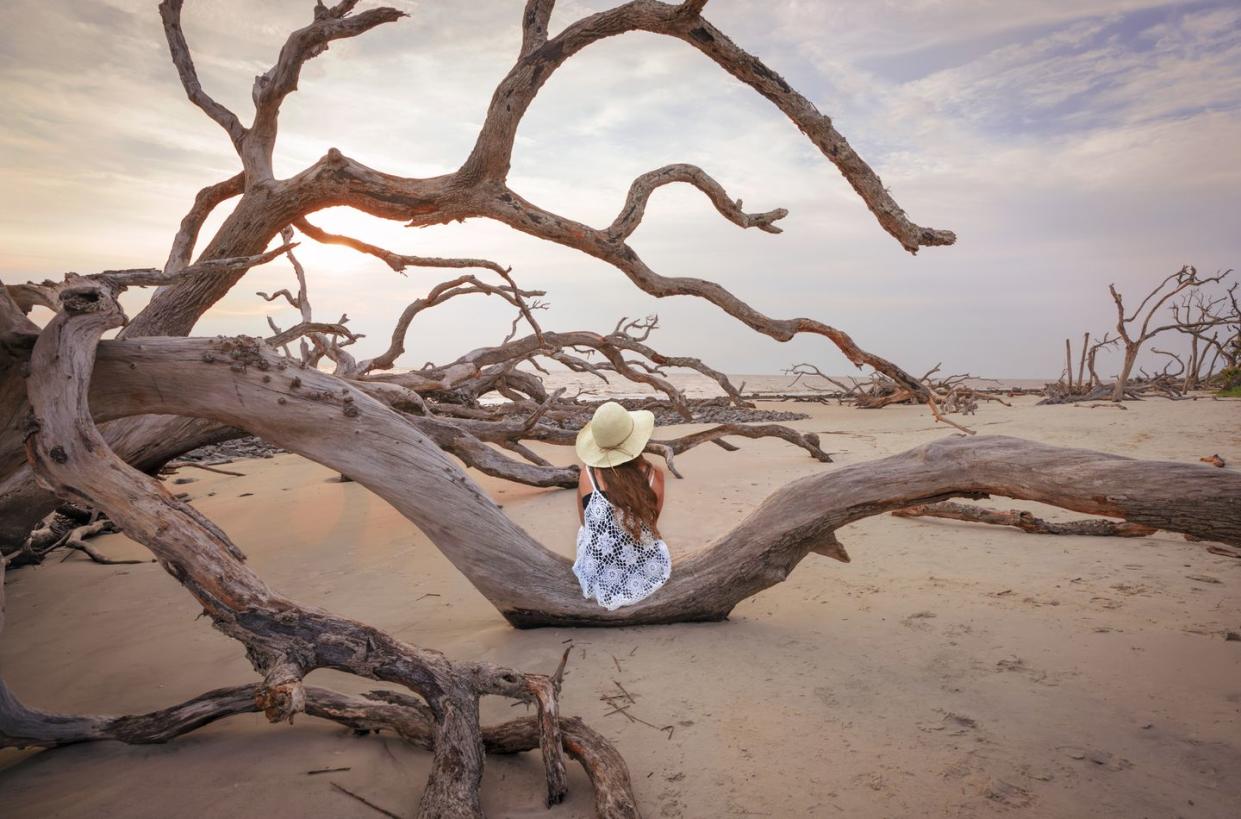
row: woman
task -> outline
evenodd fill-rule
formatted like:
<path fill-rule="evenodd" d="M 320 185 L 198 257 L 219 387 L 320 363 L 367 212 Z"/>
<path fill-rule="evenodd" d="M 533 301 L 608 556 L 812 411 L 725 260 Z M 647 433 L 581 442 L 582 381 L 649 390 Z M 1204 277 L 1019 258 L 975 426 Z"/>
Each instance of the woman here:
<path fill-rule="evenodd" d="M 670 552 L 658 533 L 657 522 L 664 500 L 664 474 L 641 457 L 654 429 L 654 414 L 644 409 L 630 412 L 614 401 L 600 406 L 576 438 L 576 450 L 583 463 L 578 490 L 580 527 L 577 538 L 577 554 L 573 569 L 580 582 L 584 598 L 595 598 L 602 607 L 611 610 L 643 600 L 666 582 L 670 575 Z"/>

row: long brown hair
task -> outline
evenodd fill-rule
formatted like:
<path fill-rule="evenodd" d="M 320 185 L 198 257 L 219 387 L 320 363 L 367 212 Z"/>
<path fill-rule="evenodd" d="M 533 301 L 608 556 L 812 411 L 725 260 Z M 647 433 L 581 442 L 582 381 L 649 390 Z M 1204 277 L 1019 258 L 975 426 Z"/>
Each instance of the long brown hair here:
<path fill-rule="evenodd" d="M 658 498 L 649 480 L 653 467 L 640 456 L 615 467 L 598 469 L 598 474 L 602 475 L 605 485 L 603 489 L 607 499 L 620 513 L 622 528 L 636 540 L 642 540 L 642 526 L 646 526 L 656 537 L 660 537 L 656 524 L 659 515 Z"/>

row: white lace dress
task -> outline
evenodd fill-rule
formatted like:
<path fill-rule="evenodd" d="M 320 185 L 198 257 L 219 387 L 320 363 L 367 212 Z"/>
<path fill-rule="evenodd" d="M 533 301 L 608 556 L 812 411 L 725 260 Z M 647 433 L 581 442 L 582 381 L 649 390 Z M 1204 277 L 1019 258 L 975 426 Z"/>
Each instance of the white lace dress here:
<path fill-rule="evenodd" d="M 655 591 L 667 581 L 670 575 L 671 561 L 667 545 L 644 526 L 642 539 L 636 540 L 620 525 L 617 512 L 596 485 L 592 470 L 587 469 L 592 488 L 584 513 L 584 523 L 577 534 L 576 555 L 573 571 L 580 581 L 583 597 L 596 599 L 601 606 L 609 610 L 636 603 Z"/>

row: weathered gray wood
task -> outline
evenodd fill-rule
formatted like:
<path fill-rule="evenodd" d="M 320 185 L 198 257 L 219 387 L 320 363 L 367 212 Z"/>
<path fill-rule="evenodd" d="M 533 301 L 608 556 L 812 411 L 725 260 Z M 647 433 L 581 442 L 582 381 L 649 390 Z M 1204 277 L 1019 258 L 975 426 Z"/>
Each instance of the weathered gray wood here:
<path fill-rule="evenodd" d="M 280 369 L 281 359 L 252 340 L 149 339 L 101 342 L 91 403 L 98 417 L 110 418 L 141 410 L 213 417 L 347 474 L 380 495 L 420 527 L 488 599 L 515 625 L 611 625 L 723 619 L 738 602 L 784 579 L 802 558 L 844 525 L 867 516 L 955 496 L 1002 495 L 1112 517 L 1233 545 L 1241 543 L 1241 474 L 1197 464 L 1145 461 L 999 436 L 951 437 L 881 460 L 851 465 L 799 480 L 773 494 L 732 532 L 675 562 L 671 578 L 657 596 L 611 613 L 580 597 L 567 560 L 542 546 L 506 517 L 415 424 L 342 380 L 309 370 Z M 240 373 L 229 364 L 245 363 Z"/>
<path fill-rule="evenodd" d="M 88 398 L 99 336 L 124 320 L 111 287 L 100 279 L 65 288 L 60 295 L 63 308 L 42 332 L 33 349 L 27 392 L 34 416 L 26 452 L 37 477 L 60 496 L 102 510 L 130 536 L 150 548 L 162 565 L 196 598 L 217 629 L 243 643 L 253 667 L 265 678 L 255 694 L 256 702 L 272 721 L 290 720 L 307 706 L 302 678 L 315 668 L 331 668 L 406 686 L 424 697 L 434 718 L 435 747 L 431 775 L 419 806 L 420 817 L 481 817 L 478 794 L 483 762 L 483 740 L 478 718 L 478 696 L 496 694 L 536 703 L 554 691 L 543 678 L 484 663 L 452 664 L 440 653 L 407 645 L 368 625 L 297 605 L 272 590 L 242 562 L 242 553 L 223 532 L 192 507 L 170 495 L 159 482 L 125 464 L 110 449 L 92 421 Z M 226 351 L 231 364 L 212 368 L 243 375 L 252 366 L 256 375 L 271 368 L 256 346 L 235 345 Z M 348 394 L 340 396 L 346 418 L 359 416 Z M 22 713 L 17 704 L 0 702 L 15 713 Z M 399 418 L 381 405 L 368 399 L 373 407 Z M 447 460 L 424 439 L 423 443 L 441 459 Z M 140 346 L 158 341 L 128 342 Z"/>
<path fill-rule="evenodd" d="M 528 8 L 523 23 L 526 49 L 497 89 L 473 151 L 456 173 L 428 179 L 413 179 L 380 173 L 333 151 L 305 171 L 283 180 L 274 180 L 269 167 L 280 103 L 294 87 L 302 64 L 335 39 L 354 36 L 404 15 L 394 9 L 378 8 L 350 16 L 348 8 L 321 16 L 289 37 L 277 65 L 256 81 L 257 114 L 250 129 L 202 90 L 180 24 L 180 0 L 166 0 L 161 5 L 169 47 L 189 98 L 225 129 L 236 146 L 246 172 L 245 191 L 202 258 L 257 254 L 283 227 L 327 206 L 347 205 L 379 217 L 429 225 L 482 215 L 605 259 L 654 295 L 690 294 L 709 299 L 762 332 L 783 340 L 800 331 L 826 335 L 854 360 L 857 346 L 837 331 L 806 319 L 775 323 L 721 289 L 688 287 L 690 280 L 658 279 L 619 237 L 640 220 L 640 209 L 656 186 L 676 181 L 694 184 L 710 196 L 723 215 L 741 226 L 771 230 L 782 210 L 746 216 L 706 173 L 691 165 L 673 165 L 638 178 L 617 220 L 620 229 L 575 233 L 578 226 L 550 213 L 545 229 L 538 227 L 544 211 L 520 207 L 504 184 L 518 124 L 547 78 L 575 53 L 602 39 L 637 30 L 681 39 L 776 105 L 839 169 L 885 229 L 909 250 L 955 242 L 952 232 L 921 227 L 909 221 L 872 169 L 861 159 L 827 117 L 754 56 L 742 50 L 699 14 L 701 4 L 676 5 L 640 0 L 574 22 L 549 41 L 545 26 L 551 3 Z M 196 318 L 236 282 L 239 274 L 181 282 L 162 293 L 135 320 L 125 335 L 187 334 Z"/>
<path fill-rule="evenodd" d="M 51 748 L 94 741 L 116 741 L 132 744 L 160 744 L 229 716 L 261 711 L 257 701 L 260 686 L 252 684 L 215 689 L 183 703 L 146 714 L 117 716 L 52 714 L 23 706 L 0 679 L 0 747 Z M 435 739 L 434 716 L 422 701 L 390 691 L 373 691 L 360 698 L 308 685 L 306 689 L 306 715 L 333 721 L 359 731 L 390 731 L 419 748 L 432 751 Z M 602 819 L 635 819 L 639 816 L 627 767 L 613 745 L 574 716 L 559 720 L 564 751 L 584 768 L 595 789 L 596 815 Z M 541 739 L 539 718 L 530 716 L 482 728 L 483 743 L 487 754 L 514 754 L 539 748 Z"/>
<path fill-rule="evenodd" d="M 0 747 L 49 748 L 94 741 L 116 741 L 132 744 L 160 744 L 229 716 L 260 711 L 260 685 L 252 684 L 215 689 L 183 703 L 145 714 L 118 716 L 53 714 L 24 706 L 0 680 Z M 435 740 L 435 716 L 421 700 L 391 691 L 372 691 L 360 699 L 309 685 L 305 690 L 305 713 L 310 716 L 330 720 L 360 731 L 389 730 L 417 747 L 433 751 Z M 596 814 L 603 819 L 636 819 L 638 813 L 626 764 L 613 745 L 574 716 L 557 720 L 564 751 L 584 768 L 595 788 Z M 524 717 L 481 729 L 484 748 L 488 754 L 516 754 L 541 747 L 543 726 L 540 717 Z M 0 630 L 3 626 L 3 567 L 0 563 Z"/>
<path fill-rule="evenodd" d="M 1116 402 L 1124 400 L 1134 366 L 1142 347 L 1147 341 L 1164 332 L 1171 330 L 1202 330 L 1215 325 L 1229 322 L 1230 317 L 1205 316 L 1199 321 L 1182 322 L 1179 317 L 1167 324 L 1152 326 L 1154 320 L 1168 301 L 1178 294 L 1220 281 L 1232 273 L 1230 269 L 1213 277 L 1199 278 L 1195 268 L 1187 265 L 1167 277 L 1149 293 L 1131 314 L 1126 313 L 1122 296 L 1113 285 L 1109 283 L 1109 291 L 1115 304 L 1117 315 L 1116 329 L 1124 350 L 1121 369 L 1112 388 L 1112 400 Z"/>
<path fill-rule="evenodd" d="M 1063 522 L 1046 521 L 1025 510 L 1012 510 L 1002 511 L 946 501 L 937 503 L 917 505 L 895 510 L 891 514 L 900 517 L 931 517 L 1014 527 L 1029 533 L 1059 535 L 1132 537 L 1144 537 L 1154 534 L 1157 530 L 1151 527 L 1131 522 L 1093 519 Z"/>
<path fill-rule="evenodd" d="M 313 238 L 343 244 L 376 255 L 398 270 L 410 265 L 502 267 L 490 261 L 429 259 L 397 253 L 316 229 L 305 217 L 327 207 L 348 206 L 380 218 L 427 226 L 481 216 L 605 260 L 653 296 L 690 295 L 708 300 L 753 329 L 783 342 L 802 332 L 825 336 L 856 365 L 868 364 L 917 392 L 923 388 L 897 365 L 862 349 L 843 331 L 809 318 L 771 319 L 715 283 L 694 279 L 661 277 L 649 268 L 625 241 L 641 219 L 646 202 L 657 187 L 674 182 L 694 185 L 705 193 L 724 217 L 741 227 L 775 232 L 783 208 L 748 215 L 703 169 L 684 164 L 670 165 L 637 178 L 624 205 L 609 228 L 595 229 L 538 208 L 507 188 L 506 179 L 518 123 L 547 78 L 574 54 L 602 39 L 637 30 L 675 38 L 694 48 L 775 105 L 834 163 L 887 231 L 908 250 L 955 242 L 952 232 L 925 228 L 911 222 L 871 169 L 823 114 L 774 72 L 701 17 L 703 2 L 672 4 L 638 0 L 577 20 L 549 40 L 547 26 L 554 3 L 547 0 L 529 4 L 522 16 L 523 48 L 515 65 L 498 86 L 473 151 L 457 171 L 432 178 L 407 178 L 374 170 L 333 149 L 310 167 L 285 179 L 275 179 L 271 166 L 281 102 L 295 89 L 303 65 L 337 40 L 356 36 L 405 16 L 399 10 L 381 7 L 354 13 L 355 1 L 317 6 L 313 20 L 289 35 L 275 64 L 254 81 L 255 116 L 249 127 L 202 87 L 181 22 L 182 0 L 163 0 L 159 8 L 171 58 L 188 99 L 224 130 L 237 152 L 243 173 L 203 188 L 183 220 L 162 272 L 170 275 L 186 270 L 195 253 L 199 232 L 207 217 L 225 201 L 236 200 L 207 245 L 197 255 L 198 265 L 261 254 L 281 231 L 294 224 Z M 203 268 L 162 288 L 119 334 L 126 338 L 189 334 L 199 317 L 240 280 L 245 266 L 218 272 Z M 0 517 L 34 514 L 23 526 L 39 520 L 51 506 L 50 498 L 39 496 L 27 480 L 11 486 L 16 494 L 0 494 Z M 125 429 L 154 441 L 167 436 L 156 423 L 143 420 L 125 422 Z"/>
<path fill-rule="evenodd" d="M 278 722 L 320 706 L 301 681 L 314 668 L 334 668 L 407 687 L 424 698 L 427 706 L 396 705 L 411 737 L 420 718 L 434 758 L 420 816 L 476 816 L 486 734 L 478 725 L 478 695 L 492 693 L 540 703 L 532 729 L 544 752 L 551 803 L 564 791 L 560 745 L 587 763 L 604 815 L 635 815 L 625 767 L 611 748 L 557 714 L 556 685 L 541 677 L 483 664 L 451 663 L 440 654 L 398 642 L 370 626 L 299 606 L 266 587 L 221 529 L 123 461 L 90 419 L 114 419 L 140 450 L 151 443 L 156 422 L 120 420 L 153 410 L 243 428 L 349 475 L 393 503 L 516 625 L 610 625 L 722 619 L 738 601 L 782 580 L 810 551 L 847 560 L 836 531 L 854 520 L 911 504 L 992 493 L 1036 500 L 1229 543 L 1241 542 L 1238 476 L 1194 465 L 1137 461 L 998 437 L 941 441 L 893 457 L 802 479 L 777 492 L 732 532 L 676 563 L 672 579 L 654 598 L 610 614 L 581 598 L 566 561 L 515 527 L 444 452 L 446 448 L 504 474 L 544 480 L 554 468 L 530 459 L 523 465 L 485 446 L 506 424 L 466 406 L 457 420 L 411 418 L 380 402 L 362 385 L 297 367 L 253 339 L 171 340 L 156 336 L 185 335 L 281 232 L 296 224 L 312 238 L 350 246 L 405 267 L 420 260 L 314 229 L 305 216 L 338 205 L 419 227 L 481 216 L 602 259 L 654 297 L 688 295 L 707 300 L 756 331 L 784 342 L 803 332 L 824 336 L 859 367 L 865 363 L 915 395 L 927 388 L 897 365 L 861 349 L 845 332 L 811 318 L 771 319 L 714 282 L 659 275 L 627 244 L 656 188 L 676 182 L 695 186 L 734 225 L 776 233 L 784 209 L 747 213 L 707 172 L 688 164 L 669 165 L 637 178 L 612 224 L 597 229 L 540 208 L 507 187 L 516 128 L 541 86 L 571 55 L 605 38 L 637 30 L 681 39 L 777 106 L 837 166 L 884 228 L 908 250 L 954 242 L 953 233 L 914 225 L 827 117 L 767 67 L 702 18 L 703 0 L 674 4 L 638 0 L 577 20 L 550 38 L 551 0 L 530 0 L 523 15 L 520 57 L 497 89 L 474 149 L 458 171 L 429 179 L 403 178 L 367 167 L 334 149 L 304 171 L 278 181 L 271 169 L 281 101 L 296 88 L 302 67 L 331 44 L 404 16 L 386 7 L 352 14 L 358 0 L 316 5 L 313 21 L 289 35 L 275 64 L 254 81 L 255 117 L 248 127 L 202 88 L 180 24 L 181 0 L 163 0 L 160 10 L 172 59 L 189 99 L 225 130 L 237 151 L 243 174 L 204 189 L 181 224 L 164 269 L 22 290 L 32 300 L 65 307 L 36 341 L 0 299 L 0 342 L 16 352 L 0 362 L 0 386 L 14 385 L 29 358 L 30 424 L 24 397 L 0 404 L 0 474 L 13 489 L 14 441 L 23 439 L 35 475 L 58 493 L 104 510 L 193 593 L 217 628 L 242 642 L 262 679 L 246 704 L 235 690 L 178 706 L 138 730 L 154 736 L 251 704 Z M 537 379 L 515 375 L 517 342 L 440 373 L 411 375 L 372 388 L 387 401 L 422 401 L 417 392 L 477 377 L 519 406 L 546 398 Z M 493 262 L 424 260 L 434 267 L 485 267 L 506 278 L 516 305 L 535 330 L 533 350 L 596 374 L 611 369 L 680 398 L 657 368 L 677 363 L 596 335 L 586 345 L 604 354 L 608 364 L 592 364 L 571 354 L 572 340 L 551 349 L 507 272 Z M 24 715 L 20 732 L 55 723 L 62 736 L 116 734 L 116 725 L 88 717 L 33 716 L 1 689 L 0 711 Z M 123 320 L 112 296 L 125 281 L 164 285 L 116 341 L 96 346 L 101 332 Z M 344 373 L 360 367 L 335 341 L 323 347 L 326 331 L 344 335 L 343 324 L 311 323 L 308 311 L 299 329 Z M 199 229 L 213 209 L 236 196 L 236 204 L 192 266 Z M 720 437 L 719 429 L 660 445 L 668 452 Z M 350 704 L 350 720 L 381 719 L 375 713 Z M 0 512 L 13 508 L 18 495 L 0 490 Z M 555 437 L 534 420 L 519 431 Z M 794 436 L 798 444 L 824 455 L 810 436 Z M 495 438 L 522 455 L 519 438 Z M 625 350 L 648 356 L 652 364 L 627 360 Z"/>

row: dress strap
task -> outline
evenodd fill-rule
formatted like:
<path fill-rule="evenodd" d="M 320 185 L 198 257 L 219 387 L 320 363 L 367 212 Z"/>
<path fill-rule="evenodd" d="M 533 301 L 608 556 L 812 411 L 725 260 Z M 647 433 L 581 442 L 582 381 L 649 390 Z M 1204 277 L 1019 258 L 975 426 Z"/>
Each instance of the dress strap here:
<path fill-rule="evenodd" d="M 586 469 L 590 482 L 593 491 L 598 491 L 598 487 L 596 483 L 594 475 L 594 471 L 592 467 L 587 466 Z"/>

